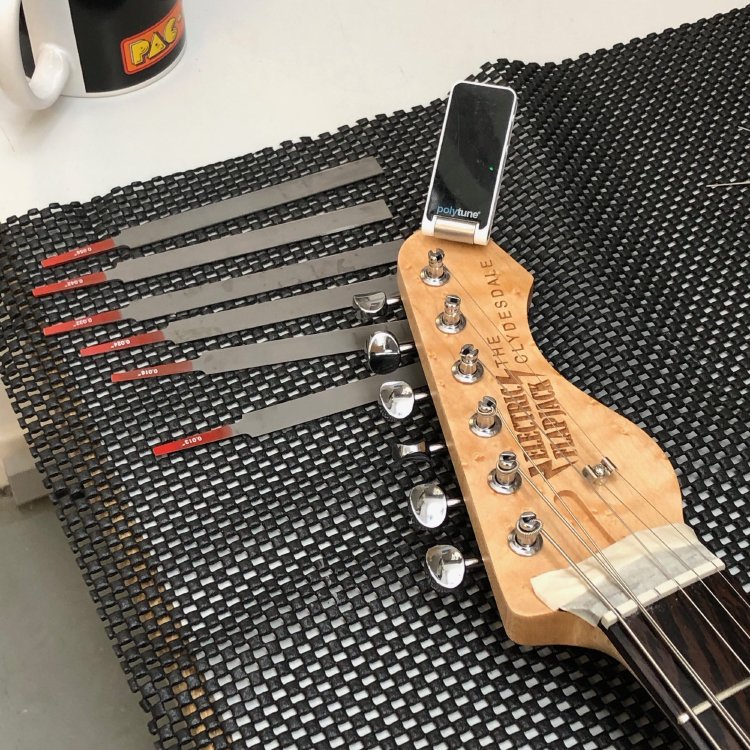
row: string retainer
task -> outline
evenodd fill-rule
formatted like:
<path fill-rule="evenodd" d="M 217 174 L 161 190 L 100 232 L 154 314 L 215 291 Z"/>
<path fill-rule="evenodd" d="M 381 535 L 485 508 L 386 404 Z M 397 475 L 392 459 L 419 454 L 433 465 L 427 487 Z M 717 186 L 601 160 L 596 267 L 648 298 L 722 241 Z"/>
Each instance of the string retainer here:
<path fill-rule="evenodd" d="M 585 465 L 582 470 L 583 477 L 594 484 L 601 485 L 617 470 L 616 465 L 609 459 L 605 455 L 600 462 L 594 465 Z"/>

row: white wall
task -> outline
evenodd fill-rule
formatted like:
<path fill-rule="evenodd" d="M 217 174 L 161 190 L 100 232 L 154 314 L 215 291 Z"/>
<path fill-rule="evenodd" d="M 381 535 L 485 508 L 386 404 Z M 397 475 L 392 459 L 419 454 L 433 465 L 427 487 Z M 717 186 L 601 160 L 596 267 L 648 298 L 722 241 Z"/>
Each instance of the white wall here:
<path fill-rule="evenodd" d="M 7 486 L 7 479 L 2 463 L 5 456 L 25 444 L 22 432 L 19 426 L 9 400 L 4 389 L 0 386 L 0 488 Z"/>

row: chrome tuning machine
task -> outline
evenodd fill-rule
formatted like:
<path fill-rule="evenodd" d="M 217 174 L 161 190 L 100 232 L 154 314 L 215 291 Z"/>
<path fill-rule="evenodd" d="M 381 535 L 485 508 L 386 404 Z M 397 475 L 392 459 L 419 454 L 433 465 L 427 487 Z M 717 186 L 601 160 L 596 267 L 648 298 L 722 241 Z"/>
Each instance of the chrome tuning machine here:
<path fill-rule="evenodd" d="M 392 446 L 393 459 L 403 463 L 421 461 L 430 462 L 433 455 L 446 451 L 446 446 L 438 443 L 431 444 L 423 440 L 416 443 L 397 443 Z"/>
<path fill-rule="evenodd" d="M 371 322 L 372 318 L 380 314 L 389 306 L 397 303 L 401 300 L 399 295 L 390 295 L 385 292 L 380 291 L 371 293 L 355 294 L 352 299 L 352 304 L 356 312 L 357 319 L 361 322 Z"/>
<path fill-rule="evenodd" d="M 420 277 L 425 284 L 432 286 L 442 286 L 450 280 L 450 273 L 444 264 L 444 259 L 445 255 L 442 249 L 438 248 L 428 251 L 428 264 L 421 270 Z"/>
<path fill-rule="evenodd" d="M 365 342 L 364 351 L 368 368 L 375 374 L 386 374 L 400 367 L 402 354 L 413 350 L 415 345 L 411 342 L 400 343 L 396 337 L 389 331 L 384 330 L 372 333 Z"/>
<path fill-rule="evenodd" d="M 442 544 L 428 548 L 425 556 L 424 567 L 431 587 L 441 593 L 450 593 L 460 589 L 464 581 L 467 569 L 481 565 L 479 558 L 465 557 L 455 546 Z"/>
<path fill-rule="evenodd" d="M 489 396 L 484 396 L 479 402 L 476 411 L 469 421 L 469 425 L 472 432 L 480 437 L 491 437 L 498 434 L 501 430 L 502 424 L 501 420 L 497 413 L 497 403 L 495 399 Z"/>
<path fill-rule="evenodd" d="M 461 299 L 458 295 L 450 294 L 445 297 L 443 310 L 437 317 L 435 322 L 438 329 L 445 333 L 454 334 L 463 330 L 466 325 L 466 319 L 461 310 Z"/>
<path fill-rule="evenodd" d="M 379 405 L 382 413 L 389 421 L 397 421 L 407 418 L 412 412 L 416 403 L 429 397 L 427 391 L 415 391 L 406 381 L 389 381 L 381 385 L 379 393 Z"/>
<path fill-rule="evenodd" d="M 519 469 L 518 461 L 515 453 L 511 451 L 503 451 L 499 456 L 495 468 L 488 474 L 488 483 L 491 489 L 499 494 L 507 495 L 515 493 L 519 488 L 521 484 L 521 475 Z"/>
<path fill-rule="evenodd" d="M 528 557 L 535 555 L 541 549 L 543 540 L 542 533 L 543 525 L 541 520 L 537 518 L 536 513 L 529 511 L 524 511 L 520 516 L 515 526 L 508 535 L 508 543 L 511 549 L 518 555 Z"/>
<path fill-rule="evenodd" d="M 409 505 L 413 522 L 420 527 L 426 529 L 436 529 L 443 524 L 450 508 L 460 505 L 464 502 L 458 498 L 449 498 L 440 486 L 436 483 L 417 484 L 409 493 Z"/>
<path fill-rule="evenodd" d="M 479 353 L 477 348 L 471 344 L 466 344 L 461 347 L 458 360 L 453 365 L 451 370 L 454 378 L 461 383 L 469 384 L 477 382 L 482 377 L 484 370 L 483 366 L 479 359 Z"/>

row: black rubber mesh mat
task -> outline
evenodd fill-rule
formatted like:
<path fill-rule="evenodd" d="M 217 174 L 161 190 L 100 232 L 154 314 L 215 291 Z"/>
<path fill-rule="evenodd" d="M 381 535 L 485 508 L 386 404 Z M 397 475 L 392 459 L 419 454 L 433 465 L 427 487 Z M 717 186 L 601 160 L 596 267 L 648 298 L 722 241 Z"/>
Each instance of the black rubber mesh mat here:
<path fill-rule="evenodd" d="M 505 748 L 678 748 L 680 743 L 657 709 L 624 669 L 596 653 L 560 648 L 524 649 L 506 639 L 486 578 L 479 574 L 456 596 L 441 597 L 427 589 L 420 564 L 431 535 L 411 529 L 404 494 L 424 475 L 392 464 L 389 445 L 393 440 L 435 436 L 439 426 L 429 404 L 404 424 L 387 425 L 373 406 L 257 440 L 242 437 L 157 460 L 150 451 L 155 443 L 234 420 L 245 411 L 366 376 L 359 354 L 215 376 L 195 375 L 111 385 L 111 371 L 190 356 L 212 347 L 336 328 L 356 321 L 347 311 L 179 347 L 167 344 L 85 360 L 76 355 L 81 345 L 154 327 L 126 323 L 47 340 L 39 332 L 45 322 L 118 306 L 129 299 L 407 235 L 418 225 L 445 104 L 436 103 L 175 176 L 133 185 L 87 203 L 38 209 L 2 225 L 2 374 L 74 551 L 133 689 L 140 693 L 158 747 Z M 510 84 L 519 93 L 519 112 L 499 208 L 495 240 L 537 276 L 532 321 L 540 347 L 566 378 L 640 424 L 665 447 L 680 474 L 689 521 L 746 586 L 748 582 L 747 259 L 749 190 L 706 188 L 708 183 L 750 179 L 748 103 L 750 12 L 743 10 L 554 66 L 502 61 L 484 66 L 477 79 Z M 42 276 L 39 259 L 144 220 L 233 195 L 370 153 L 387 170 L 383 177 L 224 225 L 210 232 L 221 236 L 379 197 L 386 199 L 396 219 L 359 231 L 125 286 L 115 285 L 34 301 L 31 286 L 73 273 L 73 266 Z M 465 517 L 458 513 L 437 536 L 471 552 L 475 544 Z M 77 271 L 93 271 L 136 253 L 125 250 L 77 264 Z M 451 468 L 443 462 L 434 469 L 443 484 L 455 488 Z"/>

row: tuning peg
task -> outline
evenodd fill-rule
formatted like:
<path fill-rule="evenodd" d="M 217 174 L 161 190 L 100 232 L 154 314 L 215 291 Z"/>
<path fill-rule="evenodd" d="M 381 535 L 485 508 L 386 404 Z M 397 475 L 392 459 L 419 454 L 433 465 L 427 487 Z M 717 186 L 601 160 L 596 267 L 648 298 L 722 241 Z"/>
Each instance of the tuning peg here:
<path fill-rule="evenodd" d="M 461 347 L 459 354 L 459 359 L 453 364 L 452 373 L 455 379 L 462 383 L 470 384 L 476 382 L 482 377 L 484 370 L 483 366 L 478 357 L 479 353 L 477 348 L 471 344 L 466 344 Z"/>
<path fill-rule="evenodd" d="M 393 422 L 397 422 L 401 419 L 406 419 L 414 410 L 414 404 L 429 397 L 428 391 L 415 391 L 409 384 L 402 380 L 390 380 L 380 386 L 380 394 L 378 398 L 378 404 L 385 417 Z"/>
<path fill-rule="evenodd" d="M 396 303 L 400 301 L 400 296 L 396 295 L 389 295 L 382 291 L 377 292 L 353 295 L 352 304 L 356 311 L 357 317 L 361 322 L 367 322 L 380 313 L 388 306 Z"/>
<path fill-rule="evenodd" d="M 499 456 L 495 468 L 489 473 L 488 480 L 491 489 L 500 494 L 512 494 L 517 491 L 521 484 L 521 478 L 517 458 L 515 453 L 511 451 L 503 451 Z"/>
<path fill-rule="evenodd" d="M 384 416 L 391 421 L 398 421 L 406 418 L 412 413 L 415 403 L 427 398 L 429 394 L 425 391 L 414 391 L 410 385 L 404 381 L 389 381 L 381 385 L 379 395 L 379 405 Z"/>
<path fill-rule="evenodd" d="M 450 294 L 444 298 L 444 310 L 436 317 L 436 325 L 438 329 L 445 333 L 453 334 L 462 331 L 466 325 L 466 319 L 460 309 L 461 303 L 461 299 L 458 295 Z"/>
<path fill-rule="evenodd" d="M 427 549 L 424 565 L 430 585 L 440 593 L 452 593 L 461 587 L 464 581 L 466 569 L 480 565 L 480 559 L 466 557 L 455 547 L 451 545 L 437 545 Z"/>
<path fill-rule="evenodd" d="M 392 448 L 393 456 L 394 460 L 402 462 L 425 461 L 430 462 L 433 454 L 445 451 L 446 446 L 442 444 L 428 444 L 424 439 L 416 443 L 402 443 L 394 444 Z"/>
<path fill-rule="evenodd" d="M 515 526 L 509 534 L 508 541 L 510 548 L 519 555 L 526 557 L 533 556 L 541 549 L 543 541 L 542 533 L 543 527 L 542 521 L 538 519 L 535 513 L 531 511 L 525 511 L 521 513 Z"/>
<path fill-rule="evenodd" d="M 364 349 L 366 361 L 369 368 L 374 374 L 386 374 L 393 371 L 401 365 L 401 355 L 414 349 L 414 344 L 410 342 L 400 343 L 394 335 L 387 330 L 373 332 L 366 340 Z"/>
<path fill-rule="evenodd" d="M 428 529 L 435 529 L 442 525 L 450 508 L 460 505 L 464 502 L 458 498 L 448 498 L 440 486 L 435 483 L 417 484 L 411 491 L 409 497 L 409 505 L 413 520 L 418 526 Z"/>
<path fill-rule="evenodd" d="M 500 432 L 502 425 L 500 418 L 497 414 L 497 403 L 495 399 L 489 396 L 484 396 L 479 402 L 476 411 L 469 421 L 470 428 L 473 433 L 481 437 L 492 437 Z"/>
<path fill-rule="evenodd" d="M 446 283 L 450 280 L 450 274 L 444 263 L 444 253 L 442 249 L 436 248 L 437 249 L 428 251 L 428 264 L 421 271 L 420 276 L 424 283 L 431 286 L 440 286 Z"/>

